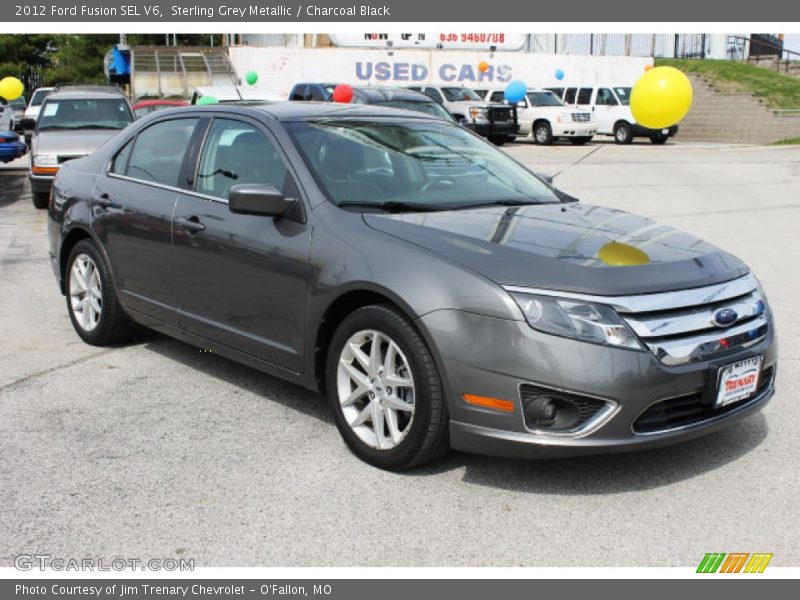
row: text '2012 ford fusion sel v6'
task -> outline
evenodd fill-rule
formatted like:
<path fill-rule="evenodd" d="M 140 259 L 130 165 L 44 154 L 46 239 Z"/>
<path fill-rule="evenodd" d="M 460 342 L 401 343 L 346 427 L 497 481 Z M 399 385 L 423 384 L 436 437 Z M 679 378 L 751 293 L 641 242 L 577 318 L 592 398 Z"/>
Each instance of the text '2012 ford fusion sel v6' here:
<path fill-rule="evenodd" d="M 49 209 L 50 255 L 76 331 L 89 344 L 102 345 L 123 340 L 135 322 L 326 394 L 346 444 L 361 458 L 385 469 L 407 469 L 439 456 L 449 448 L 503 456 L 536 457 L 631 450 L 686 440 L 729 425 L 761 408 L 773 394 L 776 371 L 775 333 L 769 306 L 758 281 L 740 260 L 690 235 L 625 212 L 577 203 L 468 130 L 419 113 L 371 106 L 283 103 L 256 107 L 214 106 L 162 111 L 138 121 L 87 158 L 66 163 L 56 177 Z"/>

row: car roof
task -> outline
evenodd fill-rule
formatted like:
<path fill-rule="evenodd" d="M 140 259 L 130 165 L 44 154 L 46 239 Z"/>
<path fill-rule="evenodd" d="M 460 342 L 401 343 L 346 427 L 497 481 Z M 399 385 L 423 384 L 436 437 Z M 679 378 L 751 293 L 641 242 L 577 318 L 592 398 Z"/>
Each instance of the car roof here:
<path fill-rule="evenodd" d="M 185 106 L 189 104 L 186 100 L 170 99 L 152 99 L 150 100 L 146 100 L 138 101 L 133 107 L 134 109 L 146 107 L 151 106 Z"/>
<path fill-rule="evenodd" d="M 427 95 L 418 91 L 401 88 L 397 88 L 385 86 L 357 86 L 352 88 L 356 94 L 372 102 L 381 101 L 404 100 L 430 103 L 434 101 Z"/>
<path fill-rule="evenodd" d="M 272 101 L 285 100 L 284 97 L 269 89 L 254 87 L 249 87 L 230 85 L 212 85 L 208 86 L 197 86 L 194 91 L 201 96 L 212 96 L 216 98 L 220 101 L 257 100 L 263 100 Z"/>
<path fill-rule="evenodd" d="M 285 122 L 318 119 L 334 119 L 338 118 L 355 119 L 390 118 L 406 120 L 418 120 L 442 122 L 441 118 L 431 115 L 388 107 L 365 104 L 349 104 L 330 102 L 302 102 L 282 101 L 249 106 L 242 106 L 227 104 L 222 104 L 199 106 L 169 110 L 213 112 L 241 112 L 241 114 L 254 114 L 248 111 L 263 112 L 276 119 Z"/>
<path fill-rule="evenodd" d="M 96 99 L 125 99 L 124 95 L 118 92 L 114 91 L 105 92 L 101 91 L 87 91 L 70 90 L 66 91 L 56 91 L 49 93 L 45 101 L 56 100 Z"/>

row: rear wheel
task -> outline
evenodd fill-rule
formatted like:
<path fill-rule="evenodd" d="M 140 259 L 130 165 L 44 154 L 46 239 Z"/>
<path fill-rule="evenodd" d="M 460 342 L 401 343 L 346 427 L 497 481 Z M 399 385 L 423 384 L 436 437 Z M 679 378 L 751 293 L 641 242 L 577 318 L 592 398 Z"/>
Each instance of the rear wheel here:
<path fill-rule="evenodd" d="M 633 140 L 633 134 L 632 129 L 630 124 L 626 122 L 621 122 L 616 125 L 614 131 L 614 136 L 616 144 L 630 144 Z"/>
<path fill-rule="evenodd" d="M 392 307 L 385 305 L 373 305 L 358 309 L 345 318 L 335 333 L 329 349 L 326 370 L 327 397 L 334 414 L 337 426 L 349 448 L 361 459 L 377 467 L 389 470 L 404 470 L 435 459 L 447 451 L 449 419 L 440 378 L 432 356 L 423 339 L 407 318 Z"/>
<path fill-rule="evenodd" d="M 38 209 L 44 209 L 48 207 L 49 201 L 49 194 L 41 192 L 32 192 L 32 198 L 33 206 Z"/>
<path fill-rule="evenodd" d="M 110 270 L 102 255 L 93 242 L 87 239 L 78 242 L 72 250 L 68 259 L 65 272 L 66 297 L 69 316 L 75 330 L 85 343 L 97 346 L 103 346 L 128 339 L 135 332 L 135 326 L 128 318 L 118 300 L 114 288 Z"/>
<path fill-rule="evenodd" d="M 552 129 L 549 123 L 542 121 L 534 124 L 533 131 L 534 142 L 541 145 L 550 145 L 553 141 Z"/>

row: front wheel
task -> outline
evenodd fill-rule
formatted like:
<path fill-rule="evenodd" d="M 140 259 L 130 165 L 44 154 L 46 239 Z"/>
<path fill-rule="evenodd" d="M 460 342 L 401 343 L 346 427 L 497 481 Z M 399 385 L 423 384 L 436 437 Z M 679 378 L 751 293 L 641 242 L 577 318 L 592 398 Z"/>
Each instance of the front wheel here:
<path fill-rule="evenodd" d="M 326 369 L 326 384 L 328 401 L 333 411 L 338 429 L 350 449 L 363 460 L 382 469 L 397 471 L 414 467 L 439 457 L 449 448 L 448 431 L 449 419 L 440 377 L 432 356 L 423 339 L 408 319 L 391 306 L 373 305 L 358 309 L 345 318 L 337 330 L 329 348 Z"/>
<path fill-rule="evenodd" d="M 49 201 L 49 194 L 41 192 L 32 192 L 32 198 L 33 206 L 37 209 L 44 209 L 48 207 Z"/>
<path fill-rule="evenodd" d="M 553 141 L 552 129 L 549 123 L 545 122 L 535 123 L 533 130 L 533 135 L 535 143 L 542 145 L 550 145 Z"/>
<path fill-rule="evenodd" d="M 509 140 L 508 136 L 504 135 L 489 135 L 487 139 L 493 144 L 497 146 L 501 146 Z"/>

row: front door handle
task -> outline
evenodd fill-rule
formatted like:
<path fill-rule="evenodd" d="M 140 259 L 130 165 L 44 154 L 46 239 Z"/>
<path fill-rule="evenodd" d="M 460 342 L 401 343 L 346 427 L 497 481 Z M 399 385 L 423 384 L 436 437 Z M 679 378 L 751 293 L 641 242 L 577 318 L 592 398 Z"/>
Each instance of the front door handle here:
<path fill-rule="evenodd" d="M 106 208 L 110 207 L 113 203 L 110 197 L 107 193 L 103 193 L 99 195 L 93 195 L 92 200 L 95 205 L 101 208 Z"/>
<path fill-rule="evenodd" d="M 179 218 L 175 220 L 176 225 L 188 231 L 190 234 L 197 233 L 205 229 L 205 225 L 202 224 L 196 216 L 188 218 Z"/>

